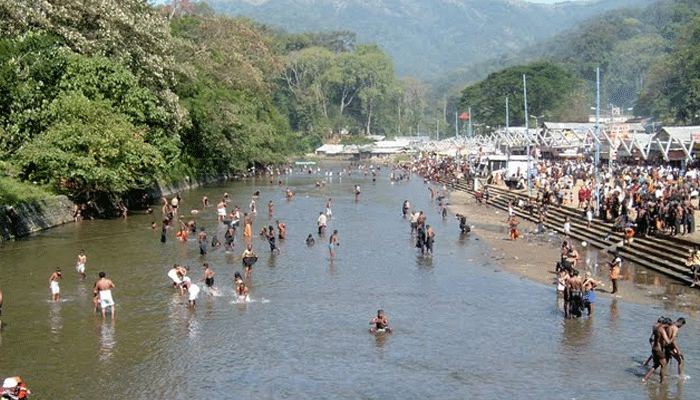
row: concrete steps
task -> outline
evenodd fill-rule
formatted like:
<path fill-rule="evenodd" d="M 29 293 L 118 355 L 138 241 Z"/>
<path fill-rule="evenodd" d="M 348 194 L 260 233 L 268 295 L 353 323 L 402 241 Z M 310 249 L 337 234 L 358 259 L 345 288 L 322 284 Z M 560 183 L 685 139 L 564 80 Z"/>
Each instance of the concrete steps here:
<path fill-rule="evenodd" d="M 692 274 L 685 264 L 689 251 L 696 243 L 676 237 L 671 237 L 659 234 L 642 238 L 635 237 L 631 243 L 624 246 L 619 245 L 623 239 L 622 233 L 612 231 L 612 224 L 594 218 L 589 228 L 582 210 L 566 206 L 549 205 L 545 227 L 564 233 L 563 227 L 565 218 L 569 217 L 571 225 L 570 237 L 579 241 L 585 241 L 592 246 L 611 252 L 616 248 L 624 259 L 688 284 L 692 283 Z M 500 209 L 507 210 L 510 201 L 515 201 L 514 210 L 518 218 L 531 221 L 537 223 L 538 215 L 532 215 L 517 206 L 518 200 L 528 201 L 527 193 L 520 191 L 513 191 L 489 184 L 490 197 L 487 203 Z M 473 194 L 475 192 L 463 181 L 459 181 L 452 190 L 458 190 Z"/>

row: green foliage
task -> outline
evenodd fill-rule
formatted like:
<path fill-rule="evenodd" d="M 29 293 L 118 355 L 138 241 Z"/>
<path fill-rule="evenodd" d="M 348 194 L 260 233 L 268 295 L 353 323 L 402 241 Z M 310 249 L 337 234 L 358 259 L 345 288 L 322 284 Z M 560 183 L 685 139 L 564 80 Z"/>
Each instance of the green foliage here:
<path fill-rule="evenodd" d="M 16 205 L 27 202 L 41 200 L 52 196 L 53 194 L 43 186 L 23 182 L 7 177 L 0 177 L 0 204 L 5 205 Z"/>
<path fill-rule="evenodd" d="M 164 161 L 158 150 L 144 141 L 143 134 L 128 119 L 125 115 L 117 113 L 108 100 L 91 100 L 79 92 L 68 92 L 61 95 L 48 107 L 47 116 L 51 122 L 46 130 L 22 146 L 14 160 L 21 170 L 21 175 L 24 179 L 49 184 L 59 192 L 74 196 L 87 193 L 100 192 L 122 193 L 131 188 L 153 183 L 165 166 Z"/>
<path fill-rule="evenodd" d="M 700 14 L 684 26 L 682 31 L 675 43 L 675 47 L 671 54 L 655 62 L 649 72 L 638 104 L 637 111 L 650 114 L 665 121 L 688 124 L 700 124 Z"/>
<path fill-rule="evenodd" d="M 392 125 L 386 115 L 396 113 L 396 102 L 400 95 L 400 87 L 395 77 L 393 64 L 387 55 L 375 45 L 359 45 L 351 52 L 333 52 L 323 47 L 306 47 L 298 51 L 293 51 L 285 56 L 285 65 L 278 83 L 279 88 L 275 100 L 279 108 L 287 113 L 291 127 L 307 135 L 326 137 L 344 130 L 357 134 L 386 133 Z"/>
<path fill-rule="evenodd" d="M 293 141 L 289 133 L 288 123 L 273 106 L 271 80 L 278 75 L 281 63 L 270 50 L 266 39 L 249 20 L 221 17 L 206 18 L 198 16 L 173 18 L 173 33 L 182 40 L 177 50 L 178 61 L 193 66 L 192 74 L 183 77 L 177 91 L 190 117 L 191 125 L 181 131 L 185 156 L 190 165 L 196 165 L 200 171 L 217 171 L 246 170 L 250 165 L 280 162 L 289 154 L 300 150 L 299 141 Z"/>
<path fill-rule="evenodd" d="M 559 111 L 559 107 L 567 101 L 571 102 L 584 83 L 571 73 L 560 67 L 550 63 L 538 62 L 527 66 L 513 67 L 492 74 L 482 82 L 468 87 L 463 91 L 461 102 L 462 109 L 466 109 L 471 106 L 472 112 L 471 119 L 492 126 L 505 125 L 505 97 L 509 97 L 510 124 L 515 125 L 524 125 L 526 116 L 524 112 L 523 75 L 527 76 L 527 97 L 529 114 L 550 116 Z"/>

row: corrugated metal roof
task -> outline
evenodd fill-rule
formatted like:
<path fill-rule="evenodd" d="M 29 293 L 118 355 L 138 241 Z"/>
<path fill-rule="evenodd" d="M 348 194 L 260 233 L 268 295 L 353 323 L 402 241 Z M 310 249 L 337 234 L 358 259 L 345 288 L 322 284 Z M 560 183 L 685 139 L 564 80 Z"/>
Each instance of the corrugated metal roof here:
<path fill-rule="evenodd" d="M 696 135 L 696 137 L 700 137 L 700 126 L 684 126 L 682 127 L 665 127 L 661 129 L 663 130 L 656 135 L 659 136 L 663 136 L 663 132 L 665 132 L 670 136 L 672 136 L 684 142 L 691 142 L 691 135 Z"/>

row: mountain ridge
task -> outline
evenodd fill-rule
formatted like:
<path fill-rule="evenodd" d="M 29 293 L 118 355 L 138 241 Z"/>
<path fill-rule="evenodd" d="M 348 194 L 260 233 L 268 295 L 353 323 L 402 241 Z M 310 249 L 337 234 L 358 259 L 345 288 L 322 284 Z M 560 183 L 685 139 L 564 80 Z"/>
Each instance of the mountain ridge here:
<path fill-rule="evenodd" d="M 453 69 L 509 54 L 551 37 L 589 18 L 613 9 L 641 6 L 654 2 L 654 0 L 591 0 L 583 2 L 563 2 L 552 4 L 542 4 L 516 0 L 327 0 L 215 0 L 208 3 L 215 11 L 233 16 L 245 16 L 262 23 L 278 26 L 290 32 L 350 30 L 356 32 L 358 43 L 376 43 L 393 58 L 398 74 L 429 80 Z"/>

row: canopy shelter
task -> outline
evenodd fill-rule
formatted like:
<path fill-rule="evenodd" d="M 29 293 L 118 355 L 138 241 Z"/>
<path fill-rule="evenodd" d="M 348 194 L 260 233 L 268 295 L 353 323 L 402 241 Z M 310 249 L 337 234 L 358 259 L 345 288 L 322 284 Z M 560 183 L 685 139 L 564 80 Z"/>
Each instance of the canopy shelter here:
<path fill-rule="evenodd" d="M 684 127 L 664 127 L 652 137 L 649 149 L 651 154 L 655 154 L 661 157 L 665 161 L 679 161 L 689 162 L 693 160 L 695 147 L 700 143 L 700 126 L 688 126 Z"/>

